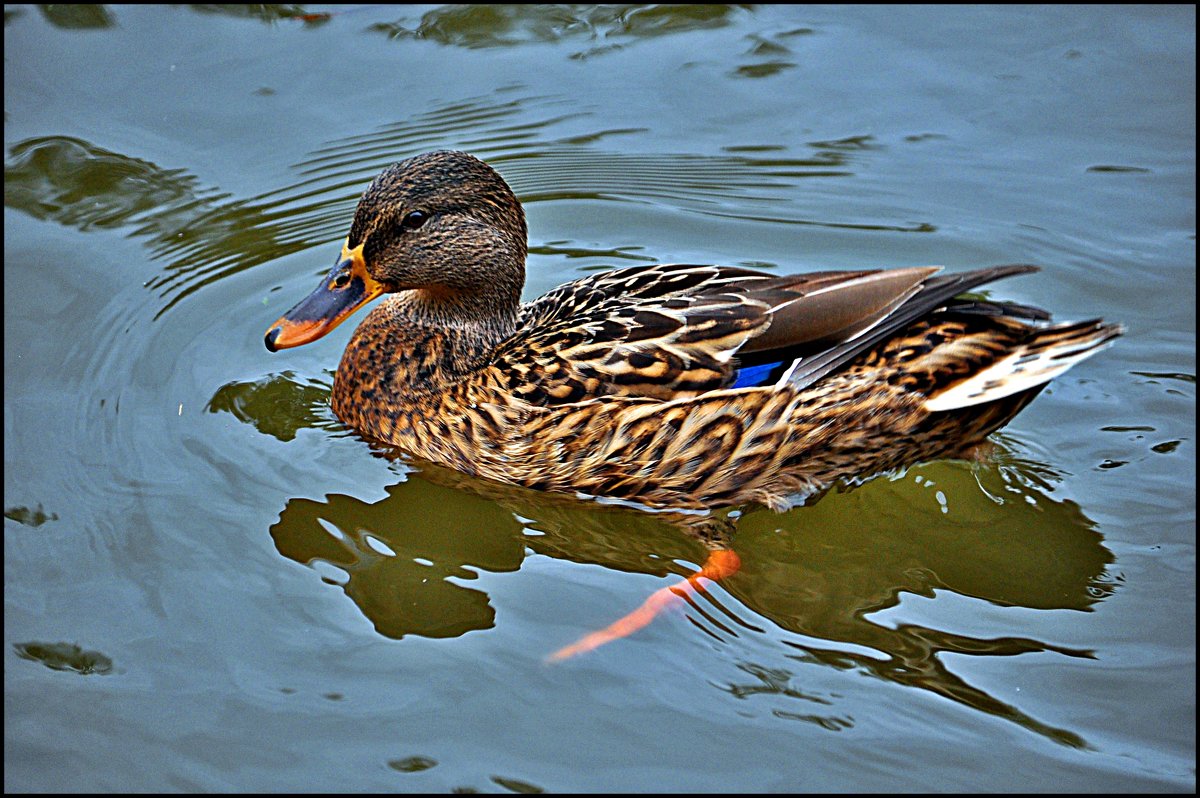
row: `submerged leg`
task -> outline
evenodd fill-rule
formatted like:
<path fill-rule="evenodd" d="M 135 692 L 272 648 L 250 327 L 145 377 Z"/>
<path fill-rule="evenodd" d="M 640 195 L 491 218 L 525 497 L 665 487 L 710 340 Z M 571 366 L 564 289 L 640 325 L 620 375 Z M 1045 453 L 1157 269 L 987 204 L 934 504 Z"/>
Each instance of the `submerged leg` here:
<path fill-rule="evenodd" d="M 705 580 L 718 581 L 733 575 L 740 569 L 740 557 L 729 547 L 728 534 L 732 529 L 732 521 L 706 517 L 701 519 L 690 518 L 681 523 L 688 533 L 701 538 L 710 551 L 704 564 L 698 572 L 687 577 L 682 584 L 657 589 L 639 607 L 603 629 L 589 633 L 574 643 L 558 650 L 547 657 L 547 662 L 557 662 L 595 649 L 604 644 L 630 635 L 646 626 L 666 608 L 692 598 L 696 593 L 706 593 Z"/>

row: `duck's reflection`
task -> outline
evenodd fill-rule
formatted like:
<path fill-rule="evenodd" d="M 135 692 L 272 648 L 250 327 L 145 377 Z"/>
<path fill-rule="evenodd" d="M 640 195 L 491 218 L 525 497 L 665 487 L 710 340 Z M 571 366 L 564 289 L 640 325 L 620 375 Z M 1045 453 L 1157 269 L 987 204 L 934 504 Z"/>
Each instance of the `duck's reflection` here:
<path fill-rule="evenodd" d="M 1039 651 L 1086 658 L 1091 653 L 1019 636 L 981 638 L 909 622 L 881 622 L 871 616 L 898 605 L 905 593 L 935 598 L 938 590 L 1012 607 L 1086 611 L 1114 589 L 1105 569 L 1113 559 L 1092 523 L 1073 502 L 1051 498 L 1053 475 L 1046 466 L 1014 456 L 1012 443 L 1000 437 L 989 466 L 944 461 L 913 469 L 902 478 L 878 480 L 850 491 L 834 492 L 783 515 L 754 511 L 739 519 L 734 543 L 743 567 L 721 585 L 737 606 L 712 594 L 690 594 L 687 613 L 700 629 L 719 638 L 778 632 L 796 662 L 859 670 L 889 681 L 924 689 L 1076 747 L 1085 743 L 1072 732 L 1047 726 L 950 672 L 940 655 L 1006 656 Z M 528 552 L 632 573 L 687 576 L 686 562 L 702 563 L 713 547 L 694 535 L 679 534 L 679 518 L 553 496 L 477 480 L 424 463 L 380 501 L 368 503 L 346 495 L 291 500 L 270 532 L 280 553 L 298 562 L 335 565 L 345 577 L 335 579 L 382 635 L 448 637 L 495 625 L 495 613 L 485 592 L 470 586 L 477 573 L 517 571 Z M 790 674 L 775 674 L 787 688 Z"/>

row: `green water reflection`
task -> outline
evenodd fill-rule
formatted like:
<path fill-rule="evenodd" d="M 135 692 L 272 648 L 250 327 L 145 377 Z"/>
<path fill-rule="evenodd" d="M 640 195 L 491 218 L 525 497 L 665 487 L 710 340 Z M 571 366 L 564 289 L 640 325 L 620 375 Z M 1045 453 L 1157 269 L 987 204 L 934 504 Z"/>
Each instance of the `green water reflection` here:
<path fill-rule="evenodd" d="M 932 597 L 941 590 L 1007 607 L 1086 611 L 1112 593 L 1116 584 L 1105 569 L 1114 561 L 1093 524 L 1075 503 L 1052 496 L 1057 476 L 1051 467 L 1017 454 L 1017 443 L 1000 437 L 987 466 L 945 461 L 910 471 L 905 479 L 879 479 L 853 489 L 837 490 L 781 516 L 757 509 L 738 519 L 732 545 L 742 559 L 742 570 L 721 584 L 738 605 L 726 606 L 709 592 L 710 608 L 692 602 L 688 617 L 717 640 L 760 633 L 771 626 L 805 639 L 782 638 L 798 663 L 857 670 L 888 681 L 929 691 L 1075 747 L 1086 746 L 1079 734 L 1045 725 L 956 675 L 942 660 L 946 653 L 988 658 L 1045 652 L 1088 658 L 1092 653 L 1023 637 L 981 638 L 916 624 L 883 625 L 870 617 L 898 605 L 904 594 Z M 368 502 L 343 494 L 289 500 L 269 532 L 280 554 L 315 568 L 326 582 L 337 584 L 384 637 L 452 637 L 495 626 L 496 612 L 485 591 L 471 584 L 479 572 L 516 572 L 530 553 L 629 573 L 686 576 L 682 562 L 704 562 L 706 546 L 662 515 L 533 492 L 476 479 L 429 464 L 422 464 L 403 481 L 388 488 L 386 499 Z M 290 403 L 297 428 L 313 411 L 312 394 Z M 215 413 L 242 389 L 227 385 L 209 406 Z M 300 392 L 303 388 L 278 377 L 275 390 Z M 239 404 L 241 419 L 254 424 L 250 403 Z M 613 619 L 637 604 L 633 596 L 628 607 L 613 608 Z M 271 434 L 288 441 L 295 432 L 277 429 Z"/>

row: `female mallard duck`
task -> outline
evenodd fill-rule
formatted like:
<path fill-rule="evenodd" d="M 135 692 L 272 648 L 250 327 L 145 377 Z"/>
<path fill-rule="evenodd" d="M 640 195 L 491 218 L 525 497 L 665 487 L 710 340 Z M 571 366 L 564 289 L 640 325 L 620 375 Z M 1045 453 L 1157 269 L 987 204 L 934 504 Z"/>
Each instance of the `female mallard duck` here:
<path fill-rule="evenodd" d="M 390 295 L 362 321 L 342 356 L 331 393 L 334 413 L 362 434 L 467 473 L 536 489 L 619 498 L 655 507 L 690 509 L 757 503 L 783 510 L 790 495 L 819 489 L 839 478 L 866 476 L 926 459 L 963 455 L 1020 410 L 1048 381 L 1120 336 L 1121 327 L 1097 321 L 1046 326 L 1047 313 L 1033 308 L 955 297 L 980 285 L 1037 268 L 1014 264 L 937 277 L 938 267 L 779 276 L 737 267 L 682 265 L 639 266 L 583 277 L 522 305 L 527 230 L 522 207 L 504 180 L 488 165 L 466 153 L 443 151 L 413 157 L 387 168 L 365 191 L 337 263 L 314 292 L 277 321 L 265 335 L 269 351 L 305 344 L 326 334 L 362 305 L 385 293 Z"/>

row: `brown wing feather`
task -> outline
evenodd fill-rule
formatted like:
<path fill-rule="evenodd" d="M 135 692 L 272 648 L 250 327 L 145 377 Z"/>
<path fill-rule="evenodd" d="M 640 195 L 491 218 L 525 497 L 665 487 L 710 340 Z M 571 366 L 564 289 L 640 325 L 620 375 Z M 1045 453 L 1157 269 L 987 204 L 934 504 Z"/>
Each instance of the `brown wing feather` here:
<path fill-rule="evenodd" d="M 994 267 L 938 277 L 926 280 L 919 291 L 866 333 L 830 347 L 824 351 L 802 360 L 792 372 L 789 381 L 797 389 L 809 386 L 853 360 L 858 355 L 893 335 L 923 316 L 943 306 L 959 294 L 985 283 L 1008 276 L 1038 271 L 1038 266 L 1020 264 Z"/>
<path fill-rule="evenodd" d="M 730 360 L 738 348 L 769 325 L 772 306 L 791 297 L 777 296 L 766 286 L 777 277 L 740 268 L 680 264 L 622 269 L 566 284 L 522 308 L 518 333 L 499 348 L 493 367 L 503 374 L 510 390 L 533 404 L 561 404 L 606 395 L 670 398 L 723 388 L 731 382 L 736 365 Z"/>
<path fill-rule="evenodd" d="M 608 395 L 670 399 L 697 395 L 731 385 L 738 365 L 735 353 L 761 353 L 793 347 L 837 345 L 872 328 L 917 292 L 936 267 L 880 271 L 824 272 L 781 277 L 742 268 L 676 264 L 622 269 L 568 283 L 522 308 L 518 333 L 498 349 L 493 368 L 499 382 L 526 401 L 539 405 L 562 404 Z"/>

